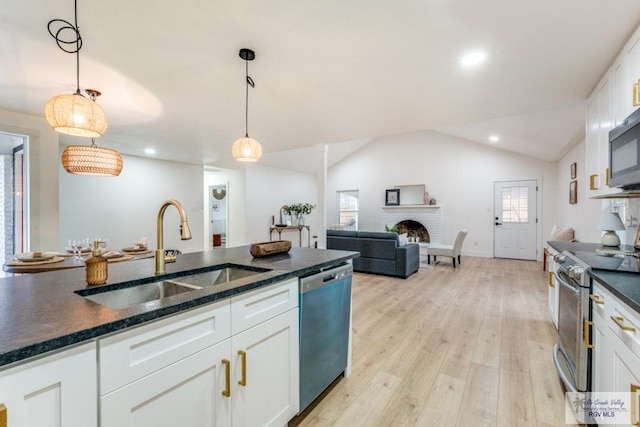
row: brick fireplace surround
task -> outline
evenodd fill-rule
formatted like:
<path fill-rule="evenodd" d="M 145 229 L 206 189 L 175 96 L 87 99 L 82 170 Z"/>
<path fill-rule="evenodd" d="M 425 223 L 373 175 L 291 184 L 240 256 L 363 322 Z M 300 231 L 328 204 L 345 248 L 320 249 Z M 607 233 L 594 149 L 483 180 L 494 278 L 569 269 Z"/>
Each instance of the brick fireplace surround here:
<path fill-rule="evenodd" d="M 384 230 L 385 226 L 392 226 L 404 221 L 414 221 L 420 224 L 426 228 L 428 238 L 430 243 L 442 243 L 443 235 L 443 229 L 442 210 L 441 206 L 435 205 L 402 205 L 398 206 L 386 206 L 382 208 L 381 221 L 381 230 Z"/>

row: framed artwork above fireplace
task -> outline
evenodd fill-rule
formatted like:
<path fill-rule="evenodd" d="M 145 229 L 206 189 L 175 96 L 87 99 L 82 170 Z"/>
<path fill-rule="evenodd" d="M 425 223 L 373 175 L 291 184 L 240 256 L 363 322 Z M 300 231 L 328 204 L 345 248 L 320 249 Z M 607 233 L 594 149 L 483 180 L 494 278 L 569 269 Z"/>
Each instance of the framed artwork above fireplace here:
<path fill-rule="evenodd" d="M 388 206 L 399 206 L 400 204 L 400 189 L 388 189 L 386 190 L 385 201 L 385 205 Z"/>

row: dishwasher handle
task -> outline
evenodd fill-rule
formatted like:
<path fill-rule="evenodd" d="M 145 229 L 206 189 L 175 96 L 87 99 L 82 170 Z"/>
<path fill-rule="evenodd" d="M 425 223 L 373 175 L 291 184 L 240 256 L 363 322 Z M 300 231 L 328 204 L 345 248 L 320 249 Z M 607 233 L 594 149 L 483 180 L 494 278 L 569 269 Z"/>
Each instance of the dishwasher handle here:
<path fill-rule="evenodd" d="M 353 273 L 353 268 L 351 264 L 345 264 L 305 277 L 301 278 L 299 284 L 299 292 L 303 294 L 323 286 L 326 286 L 340 280 L 346 279 L 350 280 Z"/>

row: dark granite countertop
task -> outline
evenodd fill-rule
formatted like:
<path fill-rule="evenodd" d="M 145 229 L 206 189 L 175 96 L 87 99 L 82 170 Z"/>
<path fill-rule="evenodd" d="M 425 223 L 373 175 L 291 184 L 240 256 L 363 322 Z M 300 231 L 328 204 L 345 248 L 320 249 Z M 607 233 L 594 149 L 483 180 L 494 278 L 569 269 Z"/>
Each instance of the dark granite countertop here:
<path fill-rule="evenodd" d="M 636 273 L 591 269 L 591 276 L 636 312 L 640 313 L 640 274 Z M 553 248 L 559 252 L 567 251 L 572 252 L 577 252 L 594 251 L 599 248 L 603 245 L 593 243 L 569 242 L 549 241 L 548 244 Z"/>
<path fill-rule="evenodd" d="M 215 266 L 234 264 L 248 267 L 264 268 L 272 270 L 248 277 L 174 296 L 167 299 L 116 310 L 90 301 L 75 292 L 88 290 L 84 268 L 18 276 L 0 279 L 0 366 L 7 365 L 24 359 L 85 341 L 139 324 L 290 278 L 303 276 L 359 256 L 358 252 L 293 247 L 288 254 L 280 254 L 262 258 L 252 258 L 247 246 L 179 255 L 175 263 L 166 264 L 166 274 L 155 276 L 154 258 L 109 264 L 107 283 L 99 288 L 117 288 L 157 281 L 210 270 Z"/>

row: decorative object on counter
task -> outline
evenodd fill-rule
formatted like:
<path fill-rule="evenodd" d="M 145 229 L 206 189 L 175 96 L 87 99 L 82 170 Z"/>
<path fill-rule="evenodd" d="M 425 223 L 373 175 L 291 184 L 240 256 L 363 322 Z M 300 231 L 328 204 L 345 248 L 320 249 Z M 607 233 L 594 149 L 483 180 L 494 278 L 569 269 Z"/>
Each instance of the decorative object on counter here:
<path fill-rule="evenodd" d="M 108 276 L 108 263 L 106 258 L 102 257 L 102 250 L 101 245 L 103 242 L 96 240 L 93 243 L 92 256 L 85 261 L 86 269 L 86 280 L 88 285 L 98 285 L 106 283 Z"/>
<path fill-rule="evenodd" d="M 48 22 L 48 30 L 60 49 L 67 53 L 76 53 L 76 92 L 72 94 L 66 94 L 55 96 L 48 101 L 45 107 L 45 117 L 51 127 L 58 132 L 79 137 L 99 137 L 107 130 L 107 121 L 103 110 L 95 101 L 100 92 L 88 89 L 86 91 L 90 99 L 83 96 L 80 90 L 79 79 L 80 72 L 79 63 L 79 53 L 83 43 L 77 21 L 77 0 L 74 0 L 74 24 L 61 19 L 54 19 Z"/>
<path fill-rule="evenodd" d="M 577 202 L 577 180 L 575 180 L 570 183 L 569 202 L 571 204 L 576 204 Z"/>
<path fill-rule="evenodd" d="M 188 224 L 186 213 L 182 204 L 178 201 L 174 199 L 171 199 L 164 202 L 159 211 L 157 218 L 157 249 L 155 252 L 155 275 L 166 273 L 165 266 L 165 253 L 163 247 L 163 222 L 164 214 L 168 206 L 172 205 L 176 207 L 179 213 L 181 223 L 180 226 L 180 236 L 181 240 L 187 240 L 191 239 L 191 233 Z"/>
<path fill-rule="evenodd" d="M 399 206 L 400 204 L 400 189 L 388 189 L 386 190 L 385 201 L 385 205 L 388 206 Z"/>
<path fill-rule="evenodd" d="M 304 216 L 311 214 L 313 210 L 316 206 L 309 203 L 297 203 L 288 206 L 289 211 L 296 214 L 297 221 L 297 225 L 301 226 L 305 225 L 305 220 Z"/>
<path fill-rule="evenodd" d="M 574 180 L 576 179 L 577 175 L 577 163 L 575 162 L 570 165 L 570 169 L 571 179 Z"/>
<path fill-rule="evenodd" d="M 258 258 L 276 254 L 288 253 L 291 248 L 291 241 L 285 240 L 277 240 L 279 241 L 274 241 L 255 243 L 250 246 L 250 253 L 254 258 Z"/>
<path fill-rule="evenodd" d="M 246 76 L 245 81 L 246 85 L 245 108 L 245 137 L 240 138 L 235 141 L 232 147 L 232 154 L 236 160 L 246 162 L 255 162 L 262 156 L 262 149 L 260 143 L 255 139 L 248 136 L 248 100 L 249 86 L 255 89 L 255 84 L 251 77 L 248 74 L 248 62 L 255 59 L 255 51 L 244 48 L 239 51 L 239 56 L 245 61 L 246 69 Z"/>
<path fill-rule="evenodd" d="M 283 227 L 290 226 L 292 225 L 291 218 L 291 212 L 292 214 L 290 207 L 287 205 L 283 205 L 280 210 L 280 222 L 279 224 L 275 224 L 276 227 Z"/>
<path fill-rule="evenodd" d="M 120 154 L 116 151 L 111 149 L 100 147 L 95 144 L 95 138 L 91 138 L 92 142 L 90 146 L 80 145 L 70 145 L 65 148 L 62 155 L 62 164 L 65 170 L 69 173 L 81 175 L 102 176 L 117 176 L 121 173 L 123 166 L 123 162 Z"/>
<path fill-rule="evenodd" d="M 54 253 L 44 252 L 39 256 L 35 256 L 39 253 L 37 252 L 30 253 L 16 254 L 12 260 L 9 261 L 4 265 L 17 267 L 22 266 L 30 266 L 48 264 L 62 262 L 65 258 Z"/>
<path fill-rule="evenodd" d="M 625 230 L 624 225 L 621 220 L 618 213 L 614 212 L 604 212 L 599 220 L 597 228 L 600 230 L 605 232 L 602 237 L 601 242 L 603 246 L 620 246 L 620 240 L 618 236 L 615 232 L 617 230 Z"/>

